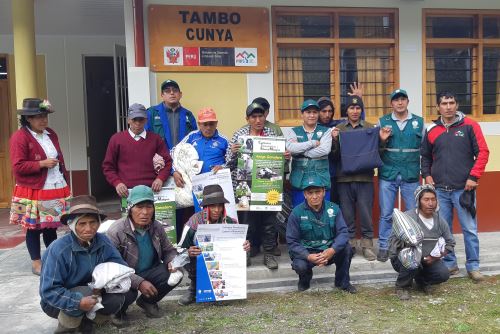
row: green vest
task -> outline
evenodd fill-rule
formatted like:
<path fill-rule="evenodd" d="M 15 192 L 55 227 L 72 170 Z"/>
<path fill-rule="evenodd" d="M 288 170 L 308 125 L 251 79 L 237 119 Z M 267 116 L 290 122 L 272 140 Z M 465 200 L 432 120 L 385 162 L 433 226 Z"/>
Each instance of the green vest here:
<path fill-rule="evenodd" d="M 293 155 L 292 162 L 292 169 L 290 175 L 290 181 L 293 188 L 298 189 L 306 189 L 310 176 L 315 175 L 319 176 L 327 190 L 331 186 L 330 181 L 329 167 L 328 154 L 320 158 L 311 159 L 301 155 Z M 309 141 L 307 134 L 302 126 L 292 128 L 296 135 L 298 142 L 305 142 Z M 325 134 L 328 128 L 318 124 L 312 136 L 312 140 L 320 140 L 321 136 Z"/>
<path fill-rule="evenodd" d="M 293 209 L 293 213 L 299 220 L 299 224 L 301 233 L 300 238 L 302 245 L 309 250 L 313 249 L 322 251 L 330 247 L 333 243 L 335 236 L 335 219 L 339 212 L 339 208 L 337 204 L 324 200 L 321 219 L 318 220 L 311 209 L 306 209 L 306 203 L 304 202 Z"/>
<path fill-rule="evenodd" d="M 423 123 L 423 118 L 412 114 L 412 118 L 408 120 L 404 129 L 400 130 L 396 122 L 392 118 L 392 114 L 388 114 L 380 118 L 380 124 L 382 128 L 386 126 L 391 126 L 392 132 L 382 155 L 383 166 L 379 170 L 379 178 L 389 181 L 394 181 L 399 173 L 403 181 L 408 182 L 418 182 L 420 171 L 420 148 L 422 139 Z"/>

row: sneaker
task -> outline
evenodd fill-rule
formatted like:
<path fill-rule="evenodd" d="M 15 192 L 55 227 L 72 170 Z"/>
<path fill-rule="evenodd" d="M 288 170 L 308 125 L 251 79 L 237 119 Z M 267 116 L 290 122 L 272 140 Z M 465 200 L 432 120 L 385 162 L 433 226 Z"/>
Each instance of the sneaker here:
<path fill-rule="evenodd" d="M 355 294 L 357 293 L 357 289 L 351 284 L 349 282 L 349 285 L 347 287 L 343 288 L 340 289 L 351 294 Z"/>
<path fill-rule="evenodd" d="M 265 266 L 269 269 L 273 270 L 278 269 L 278 263 L 274 256 L 271 254 L 265 254 L 264 256 L 264 260 L 263 262 Z"/>
<path fill-rule="evenodd" d="M 279 247 L 275 247 L 274 249 L 273 247 L 272 254 L 275 256 L 281 256 L 281 249 L 280 251 Z"/>
<path fill-rule="evenodd" d="M 409 289 L 405 288 L 396 287 L 396 294 L 398 298 L 402 301 L 405 301 L 410 300 L 410 296 Z"/>
<path fill-rule="evenodd" d="M 185 294 L 178 300 L 178 304 L 184 306 L 186 306 L 195 302 L 196 302 L 196 300 L 195 291 L 191 290 L 190 290 Z"/>
<path fill-rule="evenodd" d="M 377 257 L 371 248 L 362 248 L 362 252 L 364 257 L 367 261 L 373 261 L 377 259 Z"/>
<path fill-rule="evenodd" d="M 455 275 L 457 275 L 459 272 L 459 268 L 460 267 L 456 266 L 448 269 L 449 271 L 450 276 Z"/>
<path fill-rule="evenodd" d="M 158 304 L 156 303 L 149 303 L 145 302 L 142 298 L 138 298 L 136 302 L 137 305 L 145 311 L 147 317 L 152 318 L 160 318 L 161 316 L 159 310 Z"/>
<path fill-rule="evenodd" d="M 384 249 L 379 249 L 377 256 L 377 261 L 384 262 L 386 262 L 388 260 L 389 256 L 389 251 Z"/>
<path fill-rule="evenodd" d="M 485 278 L 482 273 L 478 270 L 473 270 L 475 271 L 469 271 L 468 274 L 469 278 L 473 280 L 476 284 L 477 283 L 481 282 L 485 280 Z"/>

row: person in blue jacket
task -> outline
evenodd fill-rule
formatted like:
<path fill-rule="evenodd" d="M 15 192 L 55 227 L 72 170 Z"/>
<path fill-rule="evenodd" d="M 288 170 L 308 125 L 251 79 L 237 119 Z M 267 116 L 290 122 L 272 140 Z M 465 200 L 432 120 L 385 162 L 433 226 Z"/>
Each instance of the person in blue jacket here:
<path fill-rule="evenodd" d="M 127 323 L 120 315 L 122 309 L 126 309 L 135 299 L 135 295 L 132 290 L 125 293 L 107 293 L 103 290 L 99 291 L 92 291 L 88 285 L 92 280 L 92 274 L 95 267 L 100 263 L 111 262 L 127 265 L 116 248 L 106 236 L 97 232 L 101 222 L 106 216 L 99 211 L 94 197 L 87 195 L 73 197 L 68 213 L 61 216 L 61 222 L 68 225 L 71 232 L 51 244 L 42 257 L 42 266 L 39 291 L 41 299 L 41 308 L 48 316 L 58 319 L 58 326 L 54 333 L 65 333 L 76 332 L 89 333 L 93 332 L 94 323 L 85 316 L 98 302 L 98 294 L 102 297 L 101 304 L 105 307 L 97 311 L 97 316 L 104 317 L 110 316 L 113 323 L 119 327 Z"/>
<path fill-rule="evenodd" d="M 292 268 L 299 275 L 298 290 L 304 291 L 310 288 L 310 282 L 313 276 L 312 267 L 336 264 L 335 279 L 335 287 L 353 294 L 357 292 L 356 288 L 350 283 L 350 277 L 349 273 L 352 256 L 352 252 L 349 242 L 349 235 L 346 224 L 338 205 L 325 199 L 325 186 L 321 178 L 315 175 L 310 177 L 304 190 L 305 201 L 301 204 L 294 208 L 288 219 L 286 238 L 292 263 Z"/>

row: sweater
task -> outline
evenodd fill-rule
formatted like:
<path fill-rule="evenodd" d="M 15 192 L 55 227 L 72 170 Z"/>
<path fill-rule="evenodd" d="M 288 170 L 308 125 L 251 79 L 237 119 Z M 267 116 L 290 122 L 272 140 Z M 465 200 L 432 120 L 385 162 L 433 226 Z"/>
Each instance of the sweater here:
<path fill-rule="evenodd" d="M 172 162 L 171 156 L 167 150 L 164 142 L 160 136 L 151 132 L 147 132 L 146 139 L 141 138 L 139 141 L 134 140 L 127 130 L 114 134 L 110 139 L 104 160 L 102 164 L 103 173 L 108 183 L 115 187 L 120 183 L 124 183 L 129 189 L 137 185 L 143 185 L 150 186 L 157 177 L 165 183 L 170 174 Z M 162 156 L 165 161 L 165 166 L 157 175 L 153 166 L 153 158 L 156 153 Z"/>

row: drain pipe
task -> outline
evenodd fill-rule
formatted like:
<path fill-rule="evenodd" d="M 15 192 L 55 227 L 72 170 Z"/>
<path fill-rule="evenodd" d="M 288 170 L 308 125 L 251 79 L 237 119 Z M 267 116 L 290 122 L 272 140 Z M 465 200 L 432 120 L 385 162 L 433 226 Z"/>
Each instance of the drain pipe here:
<path fill-rule="evenodd" d="M 144 35 L 144 31 L 143 8 L 143 0 L 133 0 L 133 7 L 134 29 L 134 35 L 135 57 L 135 67 L 145 67 L 145 58 Z"/>

